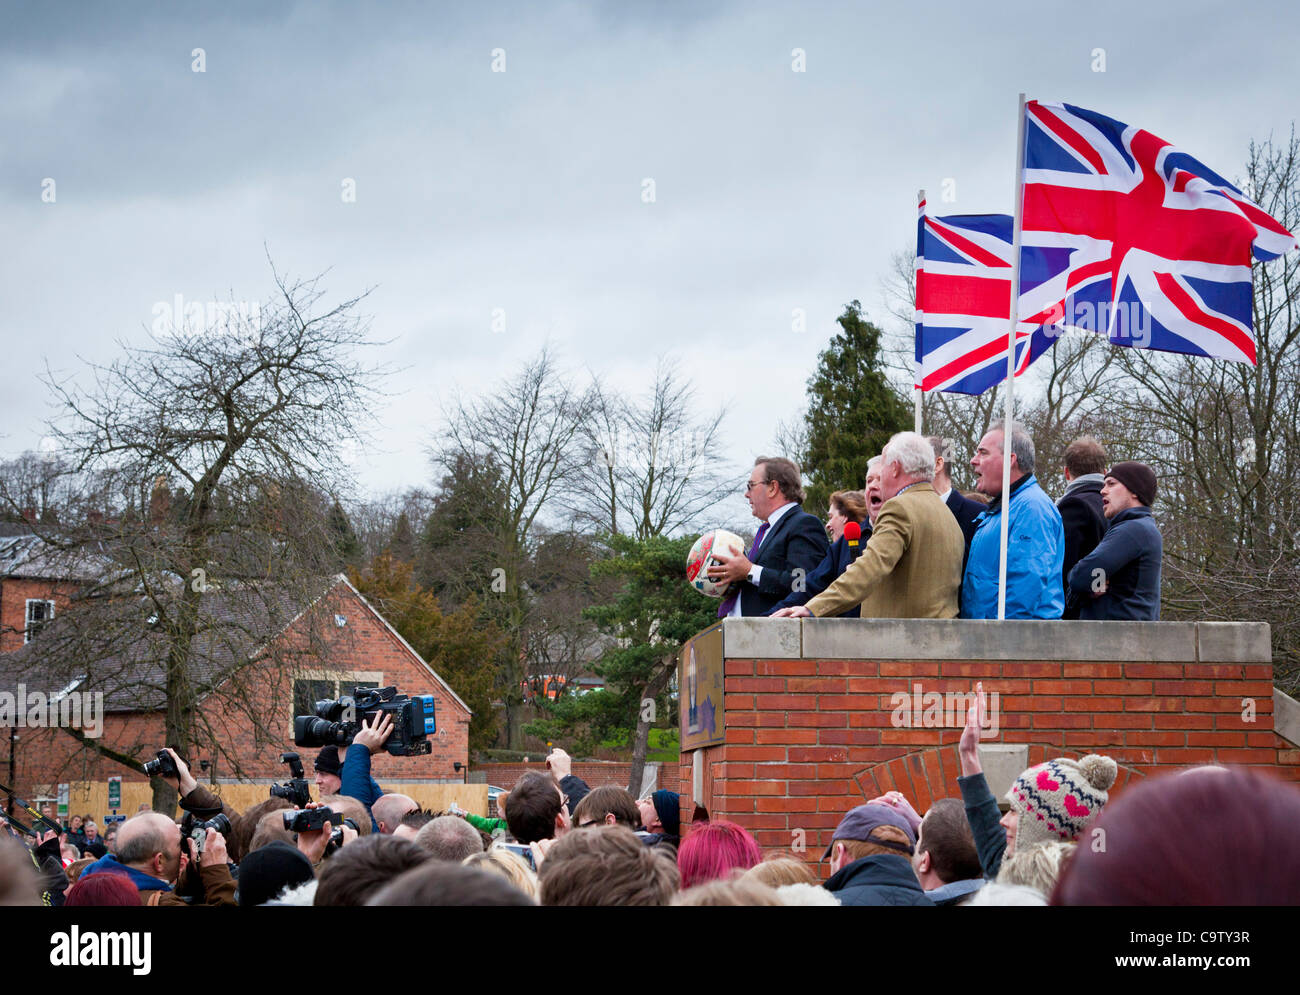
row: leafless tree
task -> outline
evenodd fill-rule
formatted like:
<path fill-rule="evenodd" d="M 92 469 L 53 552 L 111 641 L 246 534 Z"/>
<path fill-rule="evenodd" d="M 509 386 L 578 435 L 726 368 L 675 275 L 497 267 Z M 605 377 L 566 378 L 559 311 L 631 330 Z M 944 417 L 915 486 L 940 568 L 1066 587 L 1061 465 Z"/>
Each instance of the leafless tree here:
<path fill-rule="evenodd" d="M 267 661 L 249 668 L 249 655 L 320 595 L 337 564 L 331 552 L 325 492 L 345 490 L 350 482 L 342 446 L 364 443 L 363 427 L 384 371 L 360 355 L 373 343 L 357 310 L 361 297 L 326 306 L 318 278 L 291 282 L 273 271 L 275 293 L 254 315 L 234 306 L 223 312 L 218 327 L 155 330 L 147 348 L 121 344 L 122 356 L 107 366 L 92 366 L 90 387 L 50 372 L 46 379 L 60 410 L 49 431 L 70 471 L 97 485 L 83 503 L 104 502 L 80 519 L 37 530 L 44 556 L 62 561 L 63 575 L 82 579 L 74 606 L 29 648 L 47 668 L 73 668 L 96 689 L 132 708 L 164 710 L 166 743 L 192 756 L 204 751 L 238 774 L 238 757 L 225 728 L 242 715 L 269 741 L 283 741 L 284 730 L 268 724 L 285 710 L 288 681 L 268 678 Z M 273 666 L 291 669 L 320 648 L 306 641 Z M 155 781 L 155 807 L 165 810 L 175 802 L 173 789 Z M 200 698 L 219 691 L 227 710 L 198 709 Z M 6 491 L 0 497 L 11 511 L 21 506 L 22 495 Z M 111 748 L 86 742 L 111 757 Z"/>

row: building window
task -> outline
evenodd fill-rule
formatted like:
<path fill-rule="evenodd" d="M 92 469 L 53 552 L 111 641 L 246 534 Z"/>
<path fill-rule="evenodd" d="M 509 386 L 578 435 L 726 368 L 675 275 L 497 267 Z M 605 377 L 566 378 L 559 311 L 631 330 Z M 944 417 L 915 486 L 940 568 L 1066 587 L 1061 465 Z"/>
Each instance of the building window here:
<path fill-rule="evenodd" d="M 24 642 L 30 642 L 39 632 L 54 616 L 55 606 L 52 600 L 27 599 L 26 604 L 26 624 L 24 634 Z"/>

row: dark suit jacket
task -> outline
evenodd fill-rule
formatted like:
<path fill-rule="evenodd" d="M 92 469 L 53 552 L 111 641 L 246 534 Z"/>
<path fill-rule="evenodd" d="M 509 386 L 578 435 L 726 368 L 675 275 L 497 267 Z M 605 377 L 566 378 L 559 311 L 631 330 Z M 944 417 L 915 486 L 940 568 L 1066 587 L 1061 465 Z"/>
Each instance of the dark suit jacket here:
<path fill-rule="evenodd" d="M 1068 582 L 1069 574 L 1078 561 L 1092 553 L 1099 543 L 1107 528 L 1101 497 L 1101 484 L 1090 481 L 1061 499 L 1058 504 L 1064 527 L 1064 556 L 1063 579 L 1066 601 L 1063 619 L 1078 619 L 1080 611 L 1080 596 L 1072 592 Z"/>
<path fill-rule="evenodd" d="M 794 591 L 767 611 L 766 616 L 784 608 L 804 605 L 813 597 L 821 593 L 840 576 L 865 548 L 870 535 L 870 524 L 864 526 L 864 532 L 855 549 L 851 549 L 846 538 L 842 537 L 832 544 L 826 556 L 814 571 L 806 576 L 803 591 Z M 860 607 L 855 606 L 841 617 L 860 617 Z"/>
<path fill-rule="evenodd" d="M 967 550 L 976 531 L 976 517 L 987 508 L 981 503 L 965 497 L 953 487 L 946 500 L 947 506 L 955 516 L 963 534 Z"/>
<path fill-rule="evenodd" d="M 742 583 L 740 597 L 742 616 L 761 616 L 792 592 L 796 569 L 802 569 L 804 581 L 825 558 L 830 546 L 823 523 L 815 516 L 803 511 L 801 505 L 796 504 L 782 514 L 774 526 L 769 529 L 752 561 L 755 565 L 763 568 L 757 586 L 747 580 Z"/>

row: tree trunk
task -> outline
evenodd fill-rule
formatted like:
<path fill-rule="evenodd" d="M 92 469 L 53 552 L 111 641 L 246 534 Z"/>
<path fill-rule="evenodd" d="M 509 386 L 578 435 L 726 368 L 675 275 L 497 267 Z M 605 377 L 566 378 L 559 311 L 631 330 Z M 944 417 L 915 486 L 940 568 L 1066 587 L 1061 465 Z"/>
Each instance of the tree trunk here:
<path fill-rule="evenodd" d="M 633 743 L 633 751 L 628 790 L 635 797 L 640 797 L 646 759 L 649 732 L 657 717 L 654 712 L 655 700 L 667 685 L 675 669 L 675 660 L 669 660 L 652 679 L 640 688 L 640 699 L 637 703 L 637 722 Z"/>

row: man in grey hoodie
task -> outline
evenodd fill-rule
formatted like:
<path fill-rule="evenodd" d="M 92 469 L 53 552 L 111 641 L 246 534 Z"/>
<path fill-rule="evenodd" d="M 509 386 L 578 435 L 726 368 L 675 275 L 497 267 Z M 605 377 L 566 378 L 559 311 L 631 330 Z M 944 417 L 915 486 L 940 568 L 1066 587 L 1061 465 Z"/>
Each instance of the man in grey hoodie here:
<path fill-rule="evenodd" d="M 1078 561 L 1093 552 L 1107 529 L 1101 494 L 1107 460 L 1106 451 L 1096 439 L 1090 436 L 1081 436 L 1067 447 L 1064 460 L 1064 475 L 1067 482 L 1066 490 L 1056 503 L 1062 517 L 1064 532 L 1063 584 L 1065 593 L 1064 619 L 1079 619 L 1081 602 L 1078 594 L 1071 592 L 1068 580 L 1071 571 Z"/>

